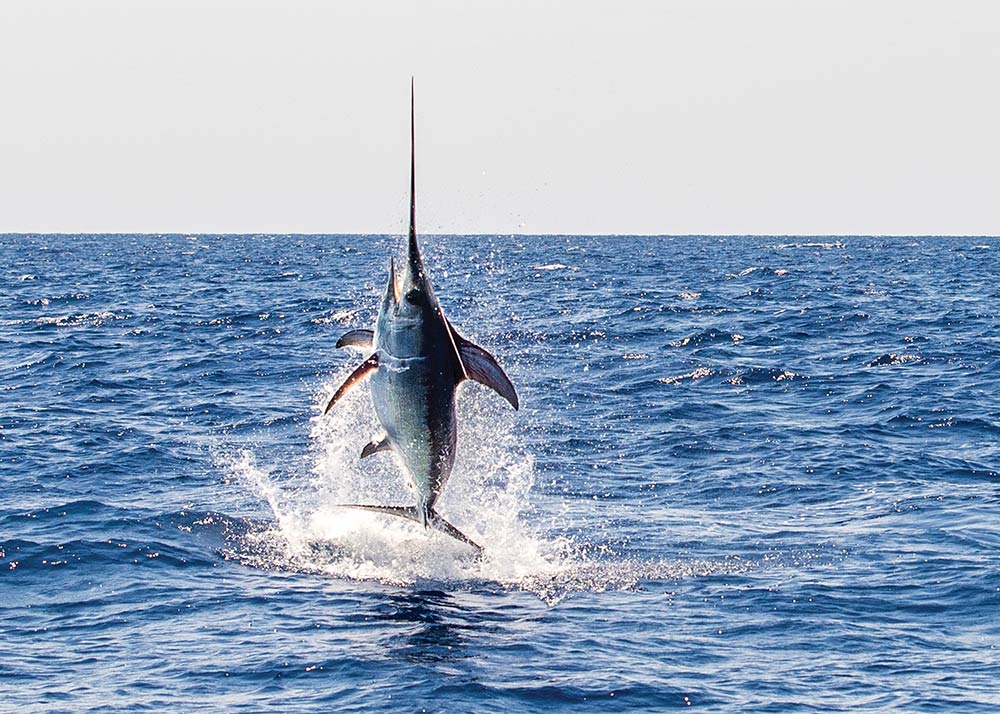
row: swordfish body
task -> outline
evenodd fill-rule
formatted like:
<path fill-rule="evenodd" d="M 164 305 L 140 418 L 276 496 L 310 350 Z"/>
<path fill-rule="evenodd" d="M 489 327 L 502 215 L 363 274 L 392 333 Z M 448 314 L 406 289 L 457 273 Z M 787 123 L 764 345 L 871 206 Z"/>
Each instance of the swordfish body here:
<path fill-rule="evenodd" d="M 518 397 L 510 380 L 488 351 L 462 338 L 447 319 L 434 291 L 420 252 L 415 225 L 415 163 L 412 89 L 411 85 L 411 130 L 410 217 L 406 256 L 397 272 L 395 261 L 390 259 L 389 279 L 378 312 L 374 330 L 354 330 L 341 337 L 336 347 L 351 346 L 374 350 L 337 391 L 326 407 L 327 412 L 349 389 L 368 376 L 374 409 L 386 436 L 365 446 L 361 458 L 383 451 L 392 451 L 399 457 L 417 502 L 412 506 L 392 506 L 361 504 L 343 504 L 352 507 L 405 517 L 441 531 L 481 551 L 481 548 L 438 514 L 434 507 L 454 466 L 457 437 L 455 398 L 458 385 L 469 378 L 493 389 L 518 409 Z"/>

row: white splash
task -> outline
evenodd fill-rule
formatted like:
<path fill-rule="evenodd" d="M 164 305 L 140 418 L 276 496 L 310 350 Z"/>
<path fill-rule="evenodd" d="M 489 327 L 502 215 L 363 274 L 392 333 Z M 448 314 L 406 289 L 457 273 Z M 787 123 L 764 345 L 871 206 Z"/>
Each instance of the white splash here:
<path fill-rule="evenodd" d="M 261 467 L 251 453 L 243 453 L 223 464 L 231 479 L 248 487 L 256 498 L 267 503 L 275 519 L 268 526 L 249 534 L 234 556 L 254 566 L 328 574 L 335 577 L 406 585 L 421 581 L 489 581 L 516 588 L 522 583 L 558 579 L 574 566 L 573 545 L 566 538 L 547 538 L 527 519 L 534 476 L 534 459 L 517 445 L 513 409 L 506 413 L 495 394 L 470 382 L 459 388 L 459 450 L 455 468 L 437 508 L 453 524 L 485 548 L 480 558 L 467 546 L 447 536 L 397 517 L 340 507 L 348 503 L 408 505 L 415 501 L 405 485 L 402 469 L 390 452 L 360 460 L 360 451 L 369 440 L 380 436 L 367 385 L 359 385 L 344 397 L 329 414 L 312 418 L 311 438 L 313 443 L 312 472 L 292 482 L 279 476 L 285 469 Z M 348 367 L 329 381 L 315 399 L 318 413 L 349 371 Z"/>
<path fill-rule="evenodd" d="M 312 418 L 312 470 L 303 477 L 288 479 L 289 465 L 271 468 L 258 465 L 253 455 L 245 452 L 222 464 L 233 481 L 243 485 L 273 512 L 273 519 L 243 536 L 226 555 L 254 567 L 321 574 L 340 579 L 376 582 L 404 587 L 429 581 L 454 587 L 493 585 L 506 589 L 530 592 L 551 605 L 576 592 L 632 589 L 646 581 L 692 577 L 721 572 L 744 572 L 760 565 L 738 560 L 643 560 L 616 553 L 614 548 L 583 535 L 579 540 L 547 534 L 546 524 L 557 526 L 558 517 L 548 517 L 531 509 L 531 492 L 535 478 L 534 459 L 518 442 L 515 426 L 518 415 L 482 386 L 467 383 L 458 390 L 459 448 L 455 469 L 438 505 L 443 516 L 485 548 L 481 557 L 454 539 L 401 518 L 340 507 L 344 503 L 402 505 L 414 503 L 392 453 L 383 453 L 361 460 L 360 451 L 369 440 L 381 436 L 366 384 L 359 385 L 340 400 L 329 414 Z M 328 381 L 315 399 L 317 414 L 350 371 L 350 364 Z"/>

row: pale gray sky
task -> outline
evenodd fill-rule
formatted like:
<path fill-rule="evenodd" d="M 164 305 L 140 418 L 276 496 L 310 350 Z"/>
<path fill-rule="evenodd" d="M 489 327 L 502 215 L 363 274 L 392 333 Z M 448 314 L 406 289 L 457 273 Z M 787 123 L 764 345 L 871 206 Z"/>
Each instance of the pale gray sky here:
<path fill-rule="evenodd" d="M 398 232 L 404 228 L 407 201 L 409 80 L 417 77 L 418 225 L 423 232 L 999 234 L 1000 230 L 1000 2 L 955 0 L 602 2 L 350 2 L 159 0 L 33 2 L 0 0 L 0 231 L 284 232 Z"/>

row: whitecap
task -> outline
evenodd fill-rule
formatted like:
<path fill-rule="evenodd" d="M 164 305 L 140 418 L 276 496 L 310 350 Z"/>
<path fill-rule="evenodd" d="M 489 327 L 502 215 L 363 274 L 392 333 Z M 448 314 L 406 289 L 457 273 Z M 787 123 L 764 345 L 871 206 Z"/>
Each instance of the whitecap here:
<path fill-rule="evenodd" d="M 310 322 L 314 324 L 332 324 L 347 325 L 358 316 L 358 310 L 340 310 L 324 316 L 312 319 Z"/>
<path fill-rule="evenodd" d="M 128 319 L 129 316 L 125 314 L 120 314 L 110 311 L 97 312 L 74 315 L 48 316 L 41 316 L 30 321 L 42 325 L 50 325 L 60 327 L 67 327 L 84 326 L 99 327 L 108 322 Z"/>
<path fill-rule="evenodd" d="M 676 385 L 681 383 L 686 380 L 693 381 L 711 376 L 714 373 L 709 368 L 701 367 L 690 372 L 678 375 L 659 378 L 657 381 L 666 384 Z"/>
<path fill-rule="evenodd" d="M 557 270 L 568 269 L 569 266 L 559 263 L 553 263 L 551 264 L 539 265 L 533 266 L 533 269 L 538 270 L 544 270 L 548 271 Z"/>

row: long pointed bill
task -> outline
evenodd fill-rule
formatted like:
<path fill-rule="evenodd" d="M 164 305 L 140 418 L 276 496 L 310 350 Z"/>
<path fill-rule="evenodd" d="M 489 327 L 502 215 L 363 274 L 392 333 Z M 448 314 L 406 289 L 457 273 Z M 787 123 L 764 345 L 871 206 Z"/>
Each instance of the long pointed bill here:
<path fill-rule="evenodd" d="M 411 165 L 410 188 L 410 205 L 408 251 L 408 261 L 410 271 L 415 274 L 423 267 L 416 235 L 416 222 L 415 177 L 415 123 L 414 100 L 414 80 L 411 76 Z"/>
<path fill-rule="evenodd" d="M 410 208 L 407 253 L 407 272 L 411 283 L 424 282 L 425 271 L 417 239 L 416 221 L 415 176 L 415 123 L 414 100 L 414 81 L 411 76 L 411 161 L 410 192 Z"/>
<path fill-rule="evenodd" d="M 442 320 L 447 323 L 443 310 L 435 298 L 431 282 L 426 272 L 417 239 L 416 224 L 415 173 L 415 122 L 414 99 L 414 81 L 411 76 L 411 160 L 410 193 L 410 217 L 405 274 L 402 282 L 407 290 L 414 288 L 424 291 L 438 312 Z M 456 363 L 463 379 L 468 379 L 469 375 L 464 364 L 457 344 L 449 327 L 447 334 L 455 357 Z"/>

